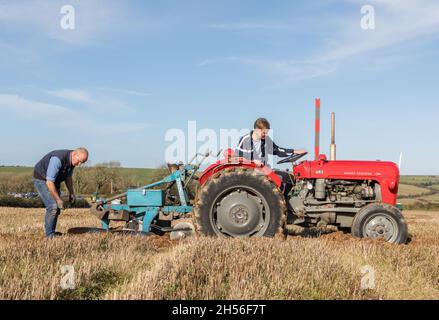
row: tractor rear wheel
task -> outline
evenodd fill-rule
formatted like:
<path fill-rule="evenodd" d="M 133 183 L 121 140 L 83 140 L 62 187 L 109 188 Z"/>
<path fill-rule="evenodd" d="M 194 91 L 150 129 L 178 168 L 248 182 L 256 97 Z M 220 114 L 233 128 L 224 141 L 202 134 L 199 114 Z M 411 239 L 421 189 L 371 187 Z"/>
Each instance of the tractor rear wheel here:
<path fill-rule="evenodd" d="M 194 217 L 197 230 L 203 234 L 209 236 L 232 237 L 243 237 L 262 236 L 273 237 L 278 233 L 282 234 L 286 219 L 286 207 L 284 198 L 277 186 L 266 177 L 253 170 L 238 169 L 234 168 L 217 173 L 199 190 L 194 210 Z"/>
<path fill-rule="evenodd" d="M 374 203 L 363 207 L 357 214 L 354 219 L 351 232 L 353 236 L 362 238 L 365 237 L 373 239 L 383 239 L 390 243 L 399 244 L 405 244 L 408 239 L 408 230 L 407 225 L 401 212 L 395 207 L 386 204 Z"/>

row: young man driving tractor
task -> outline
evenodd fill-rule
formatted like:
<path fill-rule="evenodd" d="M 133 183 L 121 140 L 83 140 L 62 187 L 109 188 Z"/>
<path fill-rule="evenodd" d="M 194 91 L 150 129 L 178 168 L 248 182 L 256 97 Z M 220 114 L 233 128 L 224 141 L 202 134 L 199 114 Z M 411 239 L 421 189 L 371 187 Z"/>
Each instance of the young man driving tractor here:
<path fill-rule="evenodd" d="M 282 148 L 275 144 L 273 140 L 268 135 L 270 128 L 270 124 L 268 120 L 264 118 L 258 118 L 254 124 L 254 129 L 248 134 L 240 138 L 238 145 L 236 149 L 238 156 L 254 162 L 259 166 L 267 165 L 267 155 L 275 155 L 279 157 L 287 157 L 296 154 L 305 154 L 306 150 L 302 149 Z M 284 193 L 288 193 L 291 189 L 292 185 L 292 178 L 288 172 L 277 170 L 273 171 L 282 178 L 283 184 L 283 189 Z"/>

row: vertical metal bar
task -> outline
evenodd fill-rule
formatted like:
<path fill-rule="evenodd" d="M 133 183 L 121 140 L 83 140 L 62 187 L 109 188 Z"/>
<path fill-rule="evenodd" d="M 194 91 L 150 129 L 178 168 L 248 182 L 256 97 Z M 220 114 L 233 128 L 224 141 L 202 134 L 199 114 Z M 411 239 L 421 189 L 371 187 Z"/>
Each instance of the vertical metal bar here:
<path fill-rule="evenodd" d="M 335 144 L 335 114 L 333 111 L 331 114 L 331 144 Z"/>
<path fill-rule="evenodd" d="M 177 189 L 179 194 L 180 200 L 180 202 L 182 206 L 186 206 L 188 201 L 187 195 L 183 187 L 182 181 L 180 177 L 177 177 L 175 181 L 176 181 Z"/>
<path fill-rule="evenodd" d="M 336 159 L 336 154 L 335 135 L 335 114 L 333 111 L 331 114 L 331 136 L 330 155 L 330 160 L 335 161 Z"/>
<path fill-rule="evenodd" d="M 316 108 L 315 115 L 315 146 L 314 150 L 315 156 L 315 160 L 318 160 L 319 155 L 320 139 L 320 98 L 317 98 L 315 101 L 315 110 Z"/>

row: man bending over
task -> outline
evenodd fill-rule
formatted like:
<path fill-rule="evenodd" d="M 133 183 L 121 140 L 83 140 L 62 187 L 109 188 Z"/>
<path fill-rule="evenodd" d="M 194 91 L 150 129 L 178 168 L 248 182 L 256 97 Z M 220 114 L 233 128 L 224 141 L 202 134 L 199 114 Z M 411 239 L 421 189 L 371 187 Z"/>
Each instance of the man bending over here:
<path fill-rule="evenodd" d="M 69 200 L 74 203 L 75 197 L 72 177 L 74 168 L 84 163 L 88 160 L 88 151 L 84 148 L 79 148 L 74 150 L 56 150 L 49 153 L 42 158 L 34 167 L 33 179 L 34 185 L 38 192 L 46 208 L 45 219 L 45 234 L 47 238 L 51 238 L 56 235 L 59 235 L 55 232 L 58 216 L 64 206 L 60 191 L 61 183 L 64 181 L 69 192 Z"/>

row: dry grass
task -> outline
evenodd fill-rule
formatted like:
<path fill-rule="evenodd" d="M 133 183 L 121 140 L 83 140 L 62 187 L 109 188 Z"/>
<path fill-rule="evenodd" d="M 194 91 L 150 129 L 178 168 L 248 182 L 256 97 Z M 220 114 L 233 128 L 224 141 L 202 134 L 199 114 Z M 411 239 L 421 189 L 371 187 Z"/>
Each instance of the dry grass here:
<path fill-rule="evenodd" d="M 439 212 L 405 212 L 413 240 L 408 245 L 398 246 L 385 243 L 355 239 L 339 232 L 313 237 L 289 236 L 287 240 L 277 239 L 216 239 L 200 238 L 173 244 L 164 237 L 141 237 L 113 234 L 68 235 L 48 241 L 43 238 L 43 209 L 0 208 L 0 299 L 342 299 L 439 299 Z M 59 231 L 65 232 L 69 228 L 79 226 L 98 226 L 97 221 L 84 210 L 77 209 L 64 213 L 59 219 Z M 62 265 L 73 265 L 75 269 L 76 290 L 62 290 L 60 286 Z M 361 268 L 365 265 L 371 265 L 376 271 L 375 290 L 361 290 Z"/>

